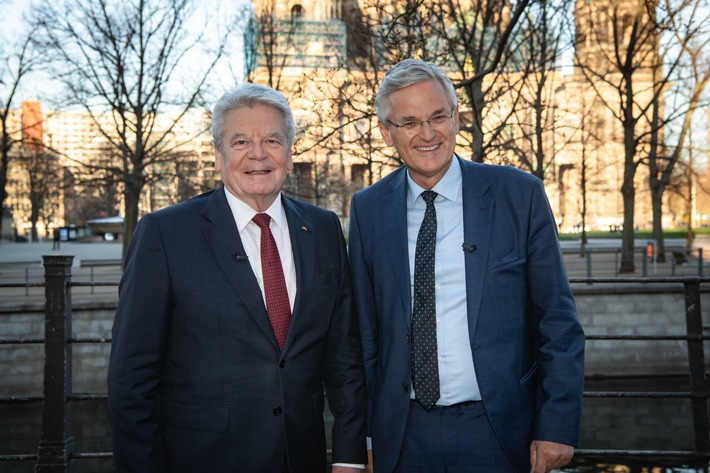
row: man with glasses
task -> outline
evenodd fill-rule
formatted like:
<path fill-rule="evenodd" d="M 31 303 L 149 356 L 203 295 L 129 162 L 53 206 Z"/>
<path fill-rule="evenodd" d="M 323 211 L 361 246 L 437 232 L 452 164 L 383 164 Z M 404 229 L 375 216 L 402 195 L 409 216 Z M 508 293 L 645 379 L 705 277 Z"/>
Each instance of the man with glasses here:
<path fill-rule="evenodd" d="M 578 444 L 582 401 L 584 338 L 559 247 L 555 222 L 539 179 L 514 168 L 473 163 L 460 158 L 454 153 L 459 126 L 459 110 L 454 86 L 444 73 L 432 63 L 409 59 L 394 66 L 382 80 L 376 99 L 379 127 L 386 144 L 394 147 L 405 166 L 354 196 L 351 203 L 349 249 L 368 386 L 368 435 L 370 442 L 370 467 L 377 473 L 501 473 L 548 472 L 569 463 Z"/>

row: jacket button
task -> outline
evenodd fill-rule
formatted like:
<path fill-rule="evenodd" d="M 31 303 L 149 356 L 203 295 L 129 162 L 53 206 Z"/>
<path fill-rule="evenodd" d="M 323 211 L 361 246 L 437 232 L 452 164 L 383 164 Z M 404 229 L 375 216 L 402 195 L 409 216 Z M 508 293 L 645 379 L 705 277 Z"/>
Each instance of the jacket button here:
<path fill-rule="evenodd" d="M 402 383 L 403 390 L 406 392 L 409 390 L 409 385 L 405 383 Z"/>
<path fill-rule="evenodd" d="M 284 368 L 286 364 L 285 361 L 286 360 L 281 360 L 279 364 L 280 369 L 281 368 Z"/>
<path fill-rule="evenodd" d="M 276 416 L 280 416 L 283 412 L 281 407 L 277 407 L 273 409 L 273 414 Z"/>

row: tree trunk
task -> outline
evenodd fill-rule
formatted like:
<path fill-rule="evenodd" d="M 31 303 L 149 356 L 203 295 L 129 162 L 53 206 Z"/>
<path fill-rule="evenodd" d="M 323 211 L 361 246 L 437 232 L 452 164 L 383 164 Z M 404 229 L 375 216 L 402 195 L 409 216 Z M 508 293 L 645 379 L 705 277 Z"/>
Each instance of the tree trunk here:
<path fill-rule="evenodd" d="M 484 158 L 483 153 L 483 137 L 482 124 L 483 120 L 482 113 L 484 105 L 484 98 L 482 88 L 482 81 L 479 80 L 472 83 L 467 89 L 472 107 L 471 114 L 472 112 L 471 132 L 472 140 L 471 144 L 472 154 L 472 161 L 477 162 L 483 162 Z"/>
<path fill-rule="evenodd" d="M 7 196 L 7 174 L 9 162 L 10 140 L 6 130 L 6 126 L 3 121 L 2 127 L 3 127 L 0 145 L 0 202 L 0 241 L 2 234 L 3 212 L 4 206 Z"/>
<path fill-rule="evenodd" d="M 126 184 L 124 194 L 124 237 L 123 242 L 122 257 L 125 263 L 125 257 L 138 221 L 139 205 L 141 193 L 143 185 L 135 182 L 127 181 Z"/>
<path fill-rule="evenodd" d="M 660 182 L 653 180 L 650 184 L 650 190 L 652 206 L 653 226 L 653 237 L 656 242 L 656 261 L 661 262 L 666 262 L 664 237 L 662 223 L 662 207 L 663 187 Z"/>
<path fill-rule="evenodd" d="M 635 132 L 637 121 L 634 117 L 634 98 L 631 74 L 625 78 L 623 115 L 624 141 L 624 172 L 621 190 L 623 201 L 623 214 L 622 249 L 620 273 L 635 273 L 634 256 L 635 246 L 634 248 L 635 233 L 634 224 L 635 202 L 635 185 L 634 180 L 637 167 L 635 160 L 636 145 Z"/>
<path fill-rule="evenodd" d="M 625 169 L 624 180 L 621 189 L 624 207 L 623 227 L 622 236 L 622 245 L 621 264 L 619 270 L 620 273 L 635 273 L 634 256 L 634 239 L 635 241 L 634 226 L 635 190 L 633 181 L 634 173 Z M 629 166 L 628 162 L 625 167 Z"/>

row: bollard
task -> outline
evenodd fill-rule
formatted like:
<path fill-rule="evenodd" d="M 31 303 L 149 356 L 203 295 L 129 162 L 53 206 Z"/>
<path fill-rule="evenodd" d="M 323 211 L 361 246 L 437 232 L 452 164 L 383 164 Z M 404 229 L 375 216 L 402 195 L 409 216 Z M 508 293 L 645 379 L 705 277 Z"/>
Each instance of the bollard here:
<path fill-rule="evenodd" d="M 42 434 L 38 449 L 38 460 L 34 471 L 38 473 L 66 473 L 75 471 L 72 459 L 74 448 L 74 439 L 72 433 L 72 419 L 69 398 L 72 391 L 72 349 L 68 339 L 72 336 L 71 319 L 71 296 L 70 285 L 73 256 L 52 256 L 42 256 L 45 268 L 45 352 L 44 375 L 44 397 L 42 417 Z"/>
<path fill-rule="evenodd" d="M 648 258 L 646 257 L 647 251 L 645 248 L 641 250 L 642 256 L 642 277 L 647 277 L 648 275 Z"/>
<path fill-rule="evenodd" d="M 703 248 L 701 247 L 699 248 L 698 249 L 698 274 L 700 277 L 704 277 L 703 268 Z"/>

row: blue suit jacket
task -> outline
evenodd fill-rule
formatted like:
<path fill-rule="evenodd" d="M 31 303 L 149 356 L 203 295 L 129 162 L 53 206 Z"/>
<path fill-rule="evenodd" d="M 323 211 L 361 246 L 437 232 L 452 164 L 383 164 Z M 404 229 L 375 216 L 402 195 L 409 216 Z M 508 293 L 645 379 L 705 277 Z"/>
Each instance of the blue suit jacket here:
<path fill-rule="evenodd" d="M 521 472 L 529 471 L 529 444 L 533 439 L 553 441 L 576 446 L 578 442 L 582 402 L 584 338 L 559 247 L 556 226 L 540 179 L 514 168 L 473 163 L 456 158 L 461 163 L 463 184 L 464 243 L 476 246 L 473 252 L 461 251 L 465 266 L 469 335 L 477 377 L 487 417 L 506 453 Z M 374 467 L 377 473 L 392 472 L 400 453 L 410 402 L 411 373 L 409 336 L 411 311 L 406 212 L 406 169 L 402 168 L 353 196 L 350 215 L 349 254 L 361 331 L 368 392 L 368 430 L 373 442 Z"/>
<path fill-rule="evenodd" d="M 114 458 L 118 472 L 222 472 L 265 473 L 282 471 L 286 451 L 293 473 L 325 472 L 324 385 L 335 421 L 333 432 L 333 462 L 365 463 L 365 389 L 358 328 L 353 305 L 349 268 L 340 222 L 334 213 L 284 197 L 283 203 L 290 231 L 297 278 L 297 294 L 285 346 L 280 351 L 269 321 L 260 289 L 247 258 L 223 188 L 143 217 L 133 236 L 121 285 L 108 374 L 109 412 L 114 443 Z"/>

